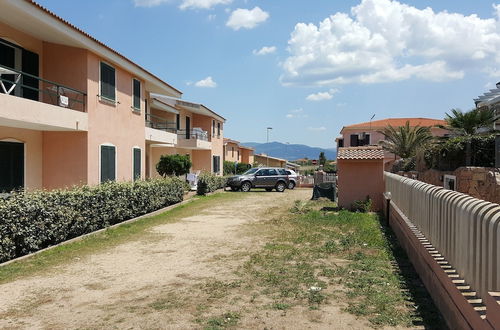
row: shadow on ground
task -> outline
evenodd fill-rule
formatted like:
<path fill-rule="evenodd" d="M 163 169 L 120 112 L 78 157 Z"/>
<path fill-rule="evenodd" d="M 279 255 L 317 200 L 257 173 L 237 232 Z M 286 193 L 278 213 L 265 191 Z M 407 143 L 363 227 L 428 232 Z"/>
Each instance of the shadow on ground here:
<path fill-rule="evenodd" d="M 396 236 L 390 227 L 387 226 L 385 217 L 381 214 L 379 218 L 381 222 L 382 231 L 389 245 L 389 247 L 395 259 L 394 271 L 398 273 L 402 287 L 408 290 L 408 294 L 410 299 L 417 307 L 415 311 L 416 318 L 422 320 L 414 322 L 413 326 L 420 327 L 427 329 L 448 329 L 444 319 L 439 311 L 410 261 L 405 251 L 399 243 Z"/>

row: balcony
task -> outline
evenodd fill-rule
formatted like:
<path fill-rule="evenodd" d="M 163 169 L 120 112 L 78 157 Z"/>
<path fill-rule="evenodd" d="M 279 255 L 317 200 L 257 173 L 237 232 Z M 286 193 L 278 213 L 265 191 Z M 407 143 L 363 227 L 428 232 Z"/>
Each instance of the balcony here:
<path fill-rule="evenodd" d="M 86 112 L 86 93 L 77 90 L 27 73 L 0 65 L 0 126 L 5 126 L 37 130 L 84 131 L 88 131 L 88 116 Z"/>
<path fill-rule="evenodd" d="M 168 121 L 160 116 L 156 116 L 151 114 L 146 114 L 146 118 L 145 137 L 146 141 L 151 142 L 158 144 L 165 144 L 165 146 L 169 146 L 173 147 L 177 144 L 176 123 Z"/>
<path fill-rule="evenodd" d="M 209 133 L 199 128 L 194 128 L 190 130 L 177 130 L 178 140 L 177 147 L 185 149 L 202 150 L 211 150 L 211 143 L 209 140 Z"/>

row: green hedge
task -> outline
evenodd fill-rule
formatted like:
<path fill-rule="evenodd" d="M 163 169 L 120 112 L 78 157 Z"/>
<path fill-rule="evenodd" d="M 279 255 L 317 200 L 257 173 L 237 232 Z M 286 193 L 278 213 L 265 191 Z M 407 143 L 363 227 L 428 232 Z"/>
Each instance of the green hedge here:
<path fill-rule="evenodd" d="M 459 167 L 466 166 L 466 144 L 470 142 L 471 148 L 471 166 L 490 167 L 494 167 L 495 161 L 495 134 L 490 135 L 476 136 L 465 136 L 450 138 L 441 143 L 437 143 L 429 147 L 424 150 L 424 159 L 427 167 L 439 170 L 454 170 Z"/>
<path fill-rule="evenodd" d="M 204 195 L 225 187 L 227 182 L 227 177 L 219 176 L 206 172 L 200 174 L 198 178 L 197 189 L 197 195 Z"/>
<path fill-rule="evenodd" d="M 238 163 L 237 162 L 236 167 L 234 162 L 228 161 L 224 161 L 223 166 L 223 174 L 226 175 L 230 175 L 241 174 L 245 172 L 253 166 L 250 164 L 242 163 Z"/>
<path fill-rule="evenodd" d="M 73 188 L 68 190 L 38 191 L 26 193 L 14 193 L 5 199 L 0 199 L 0 263 L 62 242 L 159 209 L 183 200 L 184 190 L 184 185 L 182 181 L 176 178 L 148 180 L 123 183 L 111 182 L 92 187 L 86 186 Z"/>

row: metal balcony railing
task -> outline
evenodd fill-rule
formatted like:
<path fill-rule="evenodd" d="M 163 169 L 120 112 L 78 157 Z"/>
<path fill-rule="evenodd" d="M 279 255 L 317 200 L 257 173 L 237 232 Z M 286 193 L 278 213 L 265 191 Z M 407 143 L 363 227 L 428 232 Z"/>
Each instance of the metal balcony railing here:
<path fill-rule="evenodd" d="M 152 128 L 172 133 L 177 133 L 176 127 L 176 123 L 174 122 L 169 121 L 162 117 L 146 113 L 146 126 Z"/>
<path fill-rule="evenodd" d="M 0 65 L 0 93 L 7 94 L 33 100 L 66 108 L 82 112 L 86 112 L 86 98 L 87 94 L 76 89 L 23 72 L 15 69 Z"/>
<path fill-rule="evenodd" d="M 201 129 L 194 128 L 190 130 L 183 129 L 177 130 L 178 136 L 179 138 L 188 139 L 194 139 L 206 141 L 209 141 L 209 134 L 208 132 Z"/>

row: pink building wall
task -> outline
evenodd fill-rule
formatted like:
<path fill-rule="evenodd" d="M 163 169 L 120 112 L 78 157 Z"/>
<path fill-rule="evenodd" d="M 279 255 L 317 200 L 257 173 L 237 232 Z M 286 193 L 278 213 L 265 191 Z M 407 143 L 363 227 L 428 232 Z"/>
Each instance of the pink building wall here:
<path fill-rule="evenodd" d="M 350 208 L 355 201 L 366 200 L 367 195 L 373 200 L 373 211 L 378 211 L 382 209 L 383 205 L 382 194 L 384 190 L 383 170 L 383 159 L 371 160 L 353 160 L 337 159 L 338 177 L 338 206 L 345 208 Z"/>

